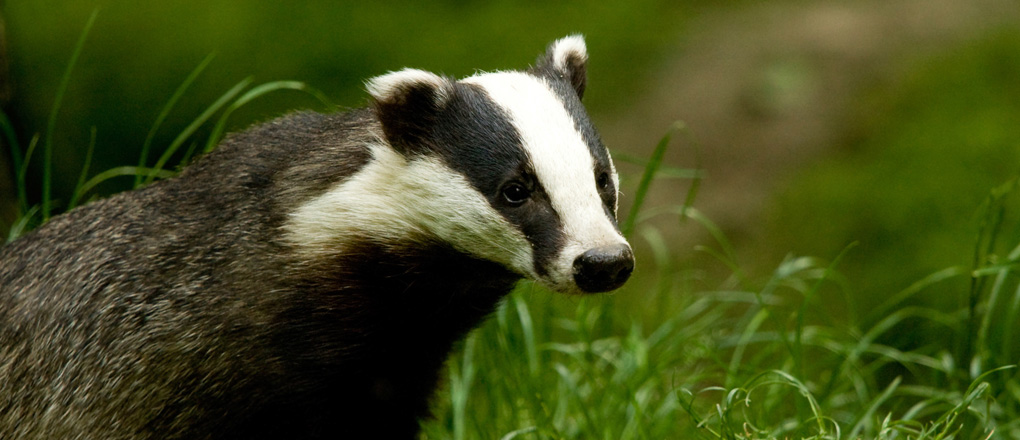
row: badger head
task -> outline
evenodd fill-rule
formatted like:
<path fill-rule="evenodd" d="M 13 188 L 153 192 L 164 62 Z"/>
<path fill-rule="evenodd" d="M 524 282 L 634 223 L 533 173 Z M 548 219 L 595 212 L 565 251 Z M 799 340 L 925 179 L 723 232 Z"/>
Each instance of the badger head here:
<path fill-rule="evenodd" d="M 290 231 L 306 248 L 326 250 L 341 247 L 348 236 L 368 236 L 380 243 L 405 243 L 409 240 L 442 242 L 471 257 L 497 262 L 517 275 L 533 279 L 559 292 L 601 292 L 616 289 L 627 280 L 633 268 L 633 252 L 616 224 L 618 177 L 609 155 L 580 102 L 586 86 L 586 48 L 583 38 L 574 35 L 552 43 L 533 68 L 525 72 L 483 73 L 458 81 L 420 70 L 407 69 L 372 78 L 367 85 L 381 129 L 369 164 L 327 194 L 306 205 L 291 218 Z"/>

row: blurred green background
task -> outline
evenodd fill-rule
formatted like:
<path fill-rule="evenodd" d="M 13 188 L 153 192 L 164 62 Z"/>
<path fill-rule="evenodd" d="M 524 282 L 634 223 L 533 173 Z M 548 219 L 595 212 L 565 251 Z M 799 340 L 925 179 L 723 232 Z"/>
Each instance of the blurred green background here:
<path fill-rule="evenodd" d="M 34 134 L 43 132 L 59 83 L 78 38 L 90 15 L 98 9 L 98 17 L 87 39 L 63 101 L 54 138 L 58 195 L 65 197 L 76 178 L 89 140 L 91 126 L 97 129 L 96 169 L 135 163 L 138 150 L 164 104 L 192 70 L 209 54 L 216 56 L 161 129 L 154 146 L 165 145 L 214 100 L 243 78 L 253 77 L 256 83 L 278 80 L 300 80 L 323 92 L 343 108 L 365 105 L 364 79 L 409 65 L 460 77 L 477 71 L 527 67 L 550 41 L 571 33 L 586 33 L 595 61 L 592 65 L 592 87 L 601 92 L 592 95 L 588 103 L 598 114 L 607 114 L 644 86 L 637 76 L 644 75 L 677 38 L 688 6 L 656 1 L 610 2 L 367 2 L 315 1 L 299 2 L 185 1 L 164 2 L 33 0 L 8 2 L 4 5 L 14 97 L 7 109 L 26 145 Z M 317 102 L 308 95 L 281 93 L 246 106 L 230 120 L 234 129 L 298 108 L 316 108 Z"/>
<path fill-rule="evenodd" d="M 788 254 L 833 258 L 851 242 L 859 242 L 839 266 L 854 295 L 833 300 L 831 308 L 852 321 L 893 293 L 937 269 L 970 263 L 981 205 L 989 190 L 1020 173 L 1020 11 L 1014 0 L 898 0 L 734 2 L 636 0 L 567 2 L 389 2 L 185 0 L 169 2 L 138 2 L 119 0 L 8 0 L 4 5 L 11 98 L 4 106 L 23 148 L 44 131 L 62 77 L 89 15 L 99 11 L 60 106 L 54 134 L 55 199 L 66 201 L 78 177 L 93 126 L 97 137 L 92 172 L 137 163 L 139 151 L 158 114 L 184 79 L 211 53 L 216 56 L 157 132 L 149 162 L 213 101 L 242 79 L 304 81 L 344 108 L 365 105 L 364 79 L 408 65 L 460 77 L 480 70 L 525 68 L 552 40 L 574 32 L 586 35 L 591 58 L 586 102 L 610 149 L 624 157 L 644 158 L 674 120 L 685 121 L 687 129 L 667 155 L 670 166 L 701 169 L 704 175 L 695 204 L 734 241 L 741 265 L 766 272 Z M 230 117 L 233 130 L 297 108 L 323 109 L 311 95 L 280 91 L 257 100 Z M 677 257 L 706 258 L 691 249 L 709 238 L 695 225 L 660 219 L 643 224 L 661 231 Z M 651 204 L 677 206 L 692 183 L 688 178 L 657 181 Z M 940 297 L 934 288 L 923 300 L 955 310 L 962 298 Z M 641 167 L 625 163 L 624 203 Z M 100 187 L 103 194 L 130 187 L 130 178 Z M 910 336 L 906 344 L 937 342 L 937 337 Z M 39 160 L 30 166 L 29 183 L 40 180 Z M 0 200 L 9 205 L 14 195 L 0 183 Z M 38 203 L 38 184 L 32 184 L 29 198 Z M 0 166 L 10 167 L 6 142 Z M 195 136 L 201 143 L 208 127 Z M 12 222 L 9 211 L 0 222 Z"/>

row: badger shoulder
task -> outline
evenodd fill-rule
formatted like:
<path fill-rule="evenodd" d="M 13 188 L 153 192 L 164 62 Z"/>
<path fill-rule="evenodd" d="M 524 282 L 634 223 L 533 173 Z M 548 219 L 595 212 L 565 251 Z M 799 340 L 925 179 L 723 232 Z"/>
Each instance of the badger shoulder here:
<path fill-rule="evenodd" d="M 372 111 L 368 109 L 357 109 L 338 113 L 297 112 L 252 126 L 243 131 L 228 135 L 216 149 L 185 168 L 178 179 L 171 179 L 172 190 L 185 195 L 182 199 L 190 199 L 189 191 L 207 191 L 218 196 L 224 191 L 235 191 L 238 197 L 248 196 L 254 198 L 247 203 L 270 202 L 279 205 L 272 208 L 276 212 L 287 212 L 297 205 L 354 174 L 372 158 L 368 147 L 377 140 L 381 132 Z"/>
<path fill-rule="evenodd" d="M 105 256 L 135 255 L 141 257 L 130 264 L 144 263 L 148 254 L 165 254 L 175 248 L 190 248 L 193 255 L 219 241 L 236 240 L 243 235 L 252 236 L 253 241 L 270 238 L 272 229 L 279 227 L 287 212 L 311 197 L 354 173 L 371 159 L 366 143 L 375 136 L 370 111 L 356 110 L 347 113 L 327 114 L 304 112 L 288 115 L 228 136 L 217 149 L 197 159 L 175 177 L 157 182 L 139 190 L 120 193 L 91 203 L 54 218 L 45 225 L 14 242 L 0 248 L 0 279 L 10 286 L 15 275 L 36 276 L 35 270 L 58 269 L 49 273 L 58 276 L 70 271 L 95 271 Z"/>
<path fill-rule="evenodd" d="M 237 297 L 252 289 L 272 289 L 286 274 L 282 272 L 286 253 L 280 243 L 278 230 L 292 207 L 354 173 L 371 158 L 365 143 L 374 136 L 370 112 L 363 110 L 335 114 L 295 113 L 229 136 L 218 149 L 199 158 L 175 177 L 160 181 L 139 190 L 125 192 L 87 204 L 50 220 L 47 224 L 0 248 L 0 327 L 21 329 L 26 336 L 36 331 L 51 338 L 75 333 L 59 326 L 87 322 L 73 317 L 84 314 L 95 320 L 94 328 L 110 332 L 111 339 L 129 327 L 139 329 L 168 313 L 200 317 L 214 314 L 208 301 Z M 5 335 L 0 340 L 10 344 L 13 336 Z M 165 307 L 165 303 L 179 304 L 178 308 Z M 125 314 L 139 318 L 125 320 Z"/>
<path fill-rule="evenodd" d="M 298 310 L 315 313 L 316 303 L 296 304 L 292 300 L 300 289 L 277 233 L 290 208 L 348 177 L 371 159 L 366 142 L 375 136 L 369 110 L 338 114 L 298 113 L 255 126 L 227 138 L 218 149 L 198 159 L 178 176 L 94 202 L 57 217 L 0 250 L 0 404 L 0 431 L 19 437 L 42 437 L 80 432 L 108 432 L 109 426 L 91 426 L 117 414 L 119 428 L 137 432 L 186 432 L 201 437 L 238 428 L 220 414 L 220 408 L 240 408 L 251 403 L 236 401 L 261 394 L 263 399 L 274 400 L 266 387 L 278 382 L 285 351 L 275 343 L 288 338 L 274 333 L 291 319 L 298 323 L 305 318 Z M 207 383 L 214 385 L 172 395 L 181 385 Z M 334 338 L 337 344 L 349 344 L 349 338 Z M 188 408 L 182 412 L 165 409 Z"/>

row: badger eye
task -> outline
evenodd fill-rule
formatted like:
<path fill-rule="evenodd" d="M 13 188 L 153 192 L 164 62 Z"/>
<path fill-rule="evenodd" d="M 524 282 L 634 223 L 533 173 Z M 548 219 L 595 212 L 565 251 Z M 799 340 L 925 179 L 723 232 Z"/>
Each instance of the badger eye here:
<path fill-rule="evenodd" d="M 522 184 L 517 182 L 511 182 L 504 186 L 501 192 L 505 201 L 514 206 L 522 205 L 531 195 L 531 191 Z"/>
<path fill-rule="evenodd" d="M 606 172 L 602 172 L 597 176 L 596 181 L 597 185 L 599 189 L 604 190 L 608 189 L 610 182 L 610 175 Z"/>

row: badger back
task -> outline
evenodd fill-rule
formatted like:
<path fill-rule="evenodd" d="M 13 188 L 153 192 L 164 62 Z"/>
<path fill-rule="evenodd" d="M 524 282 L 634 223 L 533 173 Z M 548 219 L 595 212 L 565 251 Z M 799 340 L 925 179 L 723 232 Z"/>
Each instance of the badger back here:
<path fill-rule="evenodd" d="M 582 37 L 572 36 L 553 42 L 530 71 L 482 73 L 459 81 L 416 69 L 405 69 L 371 79 L 367 84 L 380 129 L 377 138 L 370 146 L 371 158 L 361 171 L 294 210 L 284 227 L 287 240 L 307 258 L 316 259 L 343 252 L 367 236 L 380 246 L 406 246 L 408 242 L 443 243 L 470 257 L 496 262 L 518 276 L 534 279 L 557 291 L 574 293 L 610 291 L 625 283 L 633 268 L 633 252 L 620 232 L 616 221 L 619 178 L 607 151 L 580 101 L 586 87 L 587 51 Z"/>

